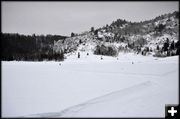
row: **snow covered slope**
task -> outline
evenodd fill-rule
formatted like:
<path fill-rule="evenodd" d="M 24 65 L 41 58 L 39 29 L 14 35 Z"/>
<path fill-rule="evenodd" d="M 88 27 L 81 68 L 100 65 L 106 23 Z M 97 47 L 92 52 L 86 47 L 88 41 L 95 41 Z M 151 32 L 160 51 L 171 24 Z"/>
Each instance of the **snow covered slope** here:
<path fill-rule="evenodd" d="M 54 50 L 55 52 L 59 52 L 64 51 L 65 55 L 67 53 L 72 53 L 76 51 L 82 46 L 80 45 L 90 45 L 95 47 L 96 45 L 103 44 L 115 44 L 115 46 L 119 46 L 117 48 L 117 50 L 120 46 L 126 49 L 131 49 L 132 52 L 136 52 L 140 53 L 149 52 L 146 54 L 152 54 L 150 55 L 158 54 L 157 52 L 161 53 L 163 55 L 162 51 L 163 52 L 165 48 L 163 48 L 164 44 L 164 43 L 168 41 L 169 45 L 167 46 L 169 50 L 171 55 L 167 55 L 169 56 L 173 56 L 178 53 L 176 53 L 179 47 L 179 45 L 174 45 L 176 44 L 180 44 L 178 43 L 179 35 L 179 16 L 178 18 L 179 12 L 175 11 L 175 12 L 167 14 L 162 15 L 151 20 L 140 22 L 135 22 L 135 23 L 124 20 L 119 19 L 111 24 L 112 25 L 107 25 L 101 28 L 97 28 L 96 30 L 92 31 L 88 31 L 65 39 L 64 41 L 60 40 L 54 43 Z M 175 48 L 170 48 L 171 44 L 176 46 Z M 159 55 L 154 55 L 157 56 Z"/>
<path fill-rule="evenodd" d="M 165 117 L 165 104 L 178 104 L 178 58 L 177 56 L 165 58 L 155 58 L 151 56 L 146 56 L 136 55 L 132 53 L 126 54 L 119 54 L 118 59 L 114 57 L 103 56 L 103 60 L 100 60 L 100 56 L 89 54 L 87 57 L 86 52 L 82 52 L 80 60 L 77 58 L 77 54 L 71 55 L 63 62 L 14 62 L 2 62 L 2 116 L 5 117 L 66 117 L 132 117 Z"/>

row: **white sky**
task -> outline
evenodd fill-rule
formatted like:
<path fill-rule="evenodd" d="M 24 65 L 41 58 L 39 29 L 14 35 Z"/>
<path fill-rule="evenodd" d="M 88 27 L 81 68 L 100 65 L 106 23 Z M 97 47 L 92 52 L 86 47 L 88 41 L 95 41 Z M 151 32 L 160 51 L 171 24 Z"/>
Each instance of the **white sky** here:
<path fill-rule="evenodd" d="M 169 13 L 176 11 L 178 11 L 179 7 L 179 2 L 2 2 L 1 12 L 2 14 L 2 32 L 14 33 L 27 34 L 54 34 L 65 35 L 70 36 L 71 32 L 80 33 L 89 30 L 93 26 L 96 28 L 101 27 L 114 21 L 119 18 L 128 20 L 129 21 L 142 21 L 151 19 L 162 14 Z"/>

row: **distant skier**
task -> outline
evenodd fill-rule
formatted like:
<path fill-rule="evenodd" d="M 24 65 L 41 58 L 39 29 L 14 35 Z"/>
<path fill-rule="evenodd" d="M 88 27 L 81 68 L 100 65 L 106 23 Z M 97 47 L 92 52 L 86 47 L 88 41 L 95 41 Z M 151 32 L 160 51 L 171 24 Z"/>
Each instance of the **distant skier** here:
<path fill-rule="evenodd" d="M 87 53 L 87 57 L 89 54 L 90 53 Z"/>
<path fill-rule="evenodd" d="M 78 52 L 78 58 L 80 58 L 80 52 Z"/>
<path fill-rule="evenodd" d="M 103 60 L 103 57 L 101 55 L 101 60 Z"/>

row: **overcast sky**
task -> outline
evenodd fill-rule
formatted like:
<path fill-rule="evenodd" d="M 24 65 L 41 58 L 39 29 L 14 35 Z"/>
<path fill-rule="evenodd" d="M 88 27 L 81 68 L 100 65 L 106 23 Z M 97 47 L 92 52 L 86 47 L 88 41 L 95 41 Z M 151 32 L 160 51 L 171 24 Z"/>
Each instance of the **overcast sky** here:
<path fill-rule="evenodd" d="M 134 22 L 135 21 L 141 21 L 148 20 L 165 13 L 171 13 L 178 10 L 178 2 L 2 2 L 2 8 L 1 6 L 2 16 L 2 32 L 26 34 L 54 34 L 65 35 L 69 36 L 71 32 L 80 33 L 88 30 L 93 26 L 96 28 L 101 27 L 114 21 L 119 18 Z"/>

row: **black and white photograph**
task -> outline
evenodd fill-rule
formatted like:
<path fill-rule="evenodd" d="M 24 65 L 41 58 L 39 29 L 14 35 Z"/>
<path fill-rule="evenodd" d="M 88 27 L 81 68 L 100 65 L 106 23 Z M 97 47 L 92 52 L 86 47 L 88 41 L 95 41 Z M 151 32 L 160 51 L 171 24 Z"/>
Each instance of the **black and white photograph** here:
<path fill-rule="evenodd" d="M 179 58 L 180 52 L 179 29 L 179 1 L 96 1 L 35 1 L 1 1 L 1 117 L 6 118 L 21 117 L 26 118 L 31 117 L 38 118 L 47 117 L 51 118 L 72 117 L 99 117 L 138 118 L 154 118 L 152 117 L 165 118 L 167 114 L 170 117 L 176 117 L 179 111 L 175 105 L 179 105 Z"/>

